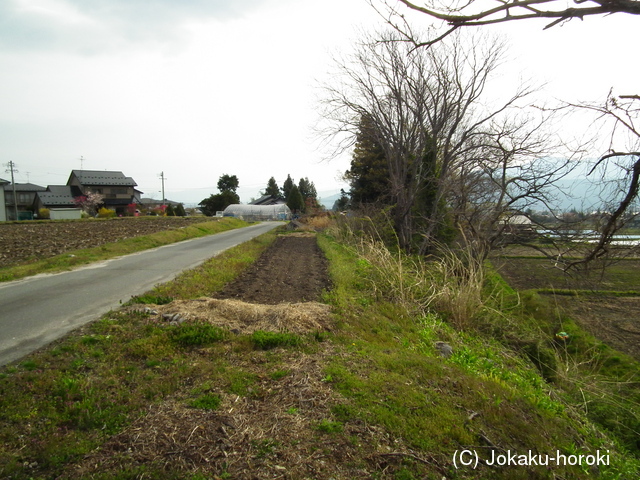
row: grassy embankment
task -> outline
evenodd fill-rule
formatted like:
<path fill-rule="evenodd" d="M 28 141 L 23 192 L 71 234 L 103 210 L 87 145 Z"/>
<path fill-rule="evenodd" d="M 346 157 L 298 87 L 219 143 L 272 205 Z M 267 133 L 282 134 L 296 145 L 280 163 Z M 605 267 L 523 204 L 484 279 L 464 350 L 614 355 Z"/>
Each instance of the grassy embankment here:
<path fill-rule="evenodd" d="M 633 419 L 634 401 L 627 392 L 611 393 L 613 377 L 617 388 L 638 365 L 573 329 L 577 341 L 567 345 L 553 341 L 558 313 L 536 294 L 519 296 L 495 274 L 484 276 L 473 268 L 464 278 L 451 276 L 456 261 L 425 265 L 394 255 L 375 242 L 358 241 L 337 231 L 318 239 L 329 260 L 334 288 L 324 296 L 335 312 L 336 328 L 332 335 L 266 336 L 278 348 L 266 351 L 261 335 L 237 335 L 203 324 L 163 326 L 149 322 L 149 313 L 116 311 L 48 349 L 3 370 L 0 379 L 0 475 L 4 478 L 53 478 L 72 475 L 74 463 L 148 412 L 149 405 L 175 399 L 192 407 L 215 411 L 226 394 L 268 405 L 282 378 L 288 375 L 286 360 L 293 355 L 318 355 L 324 382 L 335 394 L 334 401 L 310 431 L 328 462 L 339 460 L 338 450 L 349 447 L 360 451 L 357 467 L 371 469 L 372 458 L 387 458 L 386 468 L 371 474 L 372 478 L 416 479 L 421 478 L 637 478 L 640 462 L 628 444 L 628 434 L 614 421 L 606 431 L 603 420 L 590 418 L 591 392 L 599 391 L 606 403 L 601 414 L 610 419 L 612 405 Z M 275 237 L 273 232 L 227 252 L 137 300 L 141 303 L 200 297 L 218 290 L 257 257 Z M 491 467 L 480 465 L 479 470 L 456 470 L 452 463 L 454 452 L 464 447 L 475 451 L 486 460 L 490 450 L 546 453 L 585 454 L 609 451 L 609 466 Z M 124 452 L 117 471 L 101 470 L 92 478 L 234 478 L 229 472 L 194 470 L 177 461 L 133 465 Z M 276 461 L 279 453 L 299 447 L 276 438 L 255 445 L 256 458 Z M 373 429 L 397 449 L 381 452 L 350 433 L 355 425 Z M 450 358 L 440 356 L 434 342 L 445 341 L 454 349 Z M 338 354 L 320 356 L 328 342 Z M 248 356 L 252 362 L 233 361 Z"/>
<path fill-rule="evenodd" d="M 164 231 L 153 234 L 134 237 L 90 248 L 69 251 L 53 257 L 37 260 L 24 264 L 2 268 L 0 268 L 0 282 L 16 280 L 25 277 L 41 273 L 53 273 L 72 269 L 76 267 L 125 255 L 189 239 L 200 237 L 247 226 L 247 223 L 237 219 L 229 217 L 217 220 L 205 221 L 181 228 Z"/>

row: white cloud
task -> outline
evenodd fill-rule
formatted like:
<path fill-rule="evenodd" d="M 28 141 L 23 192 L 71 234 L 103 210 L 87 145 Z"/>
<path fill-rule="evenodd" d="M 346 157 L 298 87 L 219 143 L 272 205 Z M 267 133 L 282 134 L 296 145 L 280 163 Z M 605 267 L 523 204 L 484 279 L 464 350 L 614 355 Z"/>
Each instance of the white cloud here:
<path fill-rule="evenodd" d="M 324 156 L 314 148 L 310 129 L 317 117 L 313 102 L 317 80 L 325 79 L 331 66 L 330 53 L 347 50 L 356 28 L 380 22 L 365 0 L 257 0 L 240 2 L 204 0 L 3 0 L 0 4 L 0 146 L 4 163 L 12 159 L 20 169 L 18 181 L 30 180 L 43 185 L 65 183 L 72 168 L 79 168 L 81 155 L 86 169 L 116 169 L 134 178 L 145 193 L 159 198 L 161 170 L 165 172 L 168 199 L 196 202 L 215 192 L 217 180 L 224 172 L 239 176 L 243 201 L 256 196 L 272 174 L 281 185 L 288 173 L 296 180 L 304 176 L 315 182 L 319 191 L 336 190 L 345 185 L 335 180 L 338 173 L 348 168 L 348 155 L 328 164 L 319 162 Z M 612 82 L 632 86 L 639 70 L 629 59 L 622 61 L 629 36 L 630 20 L 624 19 L 615 24 L 625 27 L 604 40 L 579 23 L 543 33 L 540 26 L 520 26 L 506 33 L 513 38 L 516 73 L 525 68 L 533 75 L 553 81 L 555 91 L 563 95 L 579 84 L 581 95 L 588 96 Z M 609 45 L 609 51 L 591 54 L 605 60 L 594 62 L 578 48 L 595 49 L 598 42 Z M 426 22 L 425 16 L 417 16 L 416 22 Z M 568 39 L 578 40 L 579 44 L 568 44 Z"/>
<path fill-rule="evenodd" d="M 193 18 L 227 20 L 241 17 L 254 8 L 274 0 L 252 0 L 239 2 L 225 0 L 73 0 L 4 0 L 0 6 L 0 46 L 22 51 L 53 50 L 86 54 L 96 54 L 121 48 L 137 48 L 153 46 L 164 48 L 174 48 L 186 41 L 183 25 Z"/>

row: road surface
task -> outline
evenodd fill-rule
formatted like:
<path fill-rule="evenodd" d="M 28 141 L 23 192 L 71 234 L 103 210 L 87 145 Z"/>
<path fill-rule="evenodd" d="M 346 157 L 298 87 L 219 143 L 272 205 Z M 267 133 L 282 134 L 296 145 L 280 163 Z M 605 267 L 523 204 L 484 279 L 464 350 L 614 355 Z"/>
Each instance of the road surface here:
<path fill-rule="evenodd" d="M 0 365 L 8 364 L 61 337 L 70 331 L 101 316 L 136 295 L 142 294 L 158 284 L 169 281 L 182 271 L 196 266 L 227 249 L 245 242 L 282 224 L 282 222 L 264 222 L 259 224 L 204 237 L 185 241 L 94 264 L 69 272 L 39 275 L 8 283 L 0 283 Z"/>

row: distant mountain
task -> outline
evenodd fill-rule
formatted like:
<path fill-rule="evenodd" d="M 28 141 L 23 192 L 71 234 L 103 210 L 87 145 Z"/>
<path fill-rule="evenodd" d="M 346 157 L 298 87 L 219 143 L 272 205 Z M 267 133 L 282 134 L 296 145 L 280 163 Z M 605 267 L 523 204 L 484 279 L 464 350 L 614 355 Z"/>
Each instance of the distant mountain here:
<path fill-rule="evenodd" d="M 324 206 L 327 210 L 331 210 L 332 209 L 335 202 L 339 199 L 341 195 L 339 191 L 338 193 L 333 194 L 324 196 L 320 196 L 319 201 L 320 204 Z"/>

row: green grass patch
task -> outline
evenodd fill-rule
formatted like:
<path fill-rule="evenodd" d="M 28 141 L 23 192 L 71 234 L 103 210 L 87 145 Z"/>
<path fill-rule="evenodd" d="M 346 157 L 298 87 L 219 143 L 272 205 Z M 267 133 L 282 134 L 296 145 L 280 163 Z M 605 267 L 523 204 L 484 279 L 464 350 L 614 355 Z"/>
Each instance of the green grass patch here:
<path fill-rule="evenodd" d="M 289 375 L 291 373 L 287 370 L 278 370 L 276 371 L 271 373 L 270 376 L 272 379 L 276 381 L 281 379 Z"/>
<path fill-rule="evenodd" d="M 227 336 L 227 332 L 223 329 L 204 322 L 195 321 L 193 322 L 186 322 L 180 325 L 173 327 L 170 331 L 170 336 L 173 341 L 183 347 L 195 347 L 206 346 L 224 340 Z"/>
<path fill-rule="evenodd" d="M 220 406 L 222 400 L 219 395 L 209 393 L 202 395 L 188 403 L 190 407 L 195 408 L 206 410 L 217 410 Z"/>
<path fill-rule="evenodd" d="M 341 433 L 343 432 L 343 425 L 341 422 L 329 420 L 327 419 L 323 419 L 315 425 L 315 429 L 320 432 L 328 434 Z"/>
<path fill-rule="evenodd" d="M 163 305 L 171 303 L 175 298 L 169 296 L 163 295 L 159 295 L 152 293 L 146 293 L 142 295 L 134 296 L 129 300 L 128 304 L 148 304 Z"/>
<path fill-rule="evenodd" d="M 404 439 L 411 448 L 445 458 L 454 450 L 465 445 L 483 445 L 488 438 L 496 445 L 521 445 L 539 452 L 572 452 L 576 445 L 581 452 L 611 449 L 616 464 L 601 470 L 601 478 L 617 478 L 625 472 L 637 471 L 640 463 L 628 450 L 625 436 L 598 419 L 594 412 L 584 416 L 576 415 L 583 404 L 574 396 L 575 386 L 567 386 L 560 370 L 566 363 L 561 355 L 571 355 L 553 341 L 559 319 L 580 340 L 579 330 L 572 330 L 553 305 L 537 295 L 523 296 L 509 286 L 496 271 L 488 270 L 482 306 L 464 333 L 455 329 L 437 312 L 416 315 L 397 304 L 371 297 L 366 286 L 372 273 L 358 257 L 355 249 L 336 244 L 330 237 L 320 237 L 320 244 L 330 262 L 334 290 L 324 297 L 340 312 L 342 330 L 336 337 L 350 355 L 334 359 L 325 370 L 325 379 L 348 400 L 333 414 L 338 422 L 364 421 L 383 426 L 387 431 Z M 524 469 L 520 471 L 475 473 L 473 478 L 547 478 L 531 470 Z M 448 358 L 441 357 L 435 347 L 435 341 L 447 341 L 455 352 Z M 555 473 L 577 478 L 583 474 L 581 469 L 568 467 Z M 626 418 L 635 415 L 632 402 L 626 404 Z M 579 358 L 574 356 L 577 376 L 581 368 Z M 606 396 L 612 401 L 621 397 L 610 391 Z M 588 356 L 589 345 L 583 344 L 579 349 Z M 411 272 L 407 271 L 405 281 L 411 283 Z M 621 419 L 625 409 L 621 408 L 617 413 Z M 550 383 L 548 379 L 557 375 L 558 379 Z"/>
<path fill-rule="evenodd" d="M 262 350 L 270 350 L 279 347 L 292 347 L 301 345 L 303 342 L 302 338 L 297 335 L 291 333 L 285 332 L 255 331 L 251 336 L 251 340 L 255 347 Z"/>

